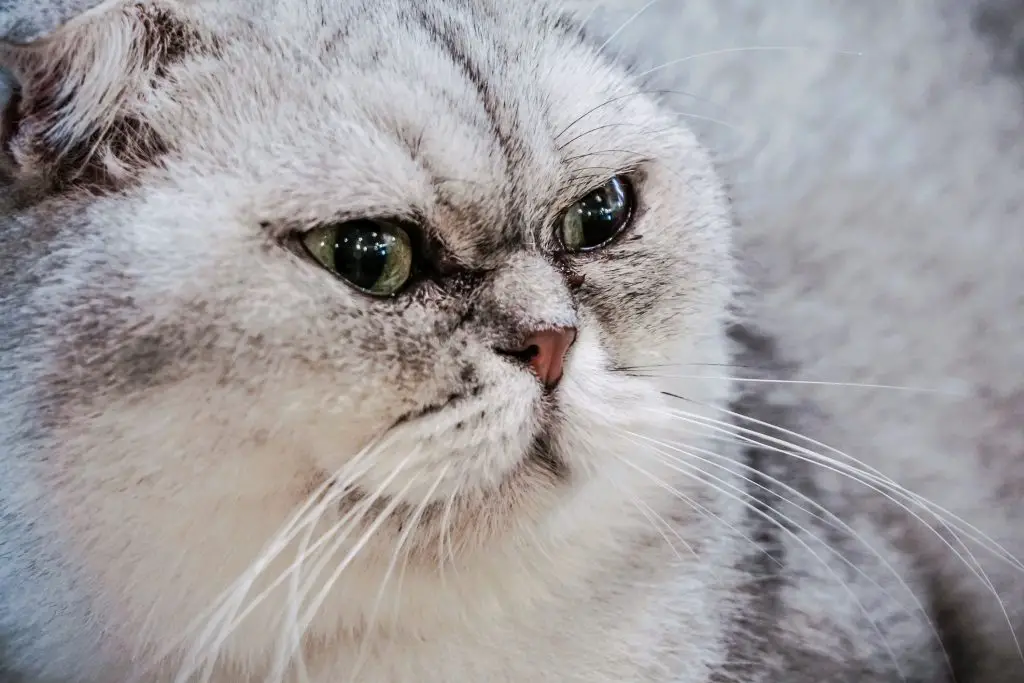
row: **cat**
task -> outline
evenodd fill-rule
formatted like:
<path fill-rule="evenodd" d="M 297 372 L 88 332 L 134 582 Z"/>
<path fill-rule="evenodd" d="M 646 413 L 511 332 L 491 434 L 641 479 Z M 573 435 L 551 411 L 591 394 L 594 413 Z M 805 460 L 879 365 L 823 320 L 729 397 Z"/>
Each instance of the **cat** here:
<path fill-rule="evenodd" d="M 971 681 L 977 671 L 996 671 L 985 683 L 1013 680 L 1018 653 L 1010 640 L 1020 610 L 960 618 L 948 574 L 971 575 L 969 562 L 934 558 L 923 546 L 928 519 L 957 540 L 971 528 L 903 494 L 892 481 L 803 436 L 812 412 L 785 391 L 786 359 L 749 313 L 752 298 L 735 258 L 733 210 L 713 158 L 671 107 L 607 50 L 610 37 L 588 31 L 586 11 L 535 0 L 256 0 L 114 0 L 68 10 L 42 36 L 24 27 L 0 52 L 16 83 L 4 111 L 0 331 L 0 676 L 61 683 L 294 681 L 377 683 Z M 710 367 L 765 381 L 724 381 L 700 373 Z M 693 370 L 690 378 L 665 377 L 663 366 Z"/>

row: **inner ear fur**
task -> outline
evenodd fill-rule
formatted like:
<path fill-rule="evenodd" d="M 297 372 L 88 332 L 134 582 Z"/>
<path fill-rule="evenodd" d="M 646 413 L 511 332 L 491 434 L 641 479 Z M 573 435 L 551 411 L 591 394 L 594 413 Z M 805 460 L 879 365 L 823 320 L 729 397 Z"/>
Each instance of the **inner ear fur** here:
<path fill-rule="evenodd" d="M 117 5 L 68 25 L 42 41 L 23 46 L 0 45 L 0 67 L 12 74 L 14 85 L 3 109 L 0 133 L 5 164 L 15 176 L 43 177 L 56 186 L 81 185 L 115 185 L 131 177 L 141 164 L 151 162 L 166 147 L 147 124 L 144 104 L 147 92 L 166 76 L 168 65 L 202 43 L 200 36 L 166 4 L 137 2 Z"/>

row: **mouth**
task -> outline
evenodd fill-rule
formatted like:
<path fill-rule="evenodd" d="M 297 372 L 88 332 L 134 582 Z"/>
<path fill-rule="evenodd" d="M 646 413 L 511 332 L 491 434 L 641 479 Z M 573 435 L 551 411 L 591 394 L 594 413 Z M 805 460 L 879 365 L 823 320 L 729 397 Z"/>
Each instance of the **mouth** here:
<path fill-rule="evenodd" d="M 571 471 L 566 461 L 557 452 L 555 446 L 554 432 L 559 413 L 549 401 L 544 401 L 541 423 L 522 457 L 522 464 L 529 469 L 540 470 L 556 482 L 563 483 L 570 479 Z M 477 396 L 481 390 L 479 386 L 470 391 L 450 394 L 445 400 L 410 411 L 398 417 L 388 428 L 388 432 L 401 426 L 439 413 L 466 399 Z M 364 498 L 368 494 L 358 486 L 348 486 L 340 502 L 342 508 L 349 508 Z M 314 482 L 325 482 L 331 476 L 325 471 L 318 471 Z M 516 468 L 517 472 L 522 473 L 522 468 Z M 328 484 L 332 489 L 335 483 Z"/>
<path fill-rule="evenodd" d="M 416 420 L 434 415 L 452 407 L 456 404 L 467 399 L 478 397 L 482 391 L 482 386 L 476 386 L 469 390 L 450 394 L 443 400 L 417 408 L 401 415 L 388 427 L 385 433 L 406 424 Z"/>
<path fill-rule="evenodd" d="M 549 408 L 545 411 L 543 422 L 525 454 L 525 461 L 542 469 L 559 481 L 569 479 L 570 472 L 568 464 L 555 452 L 553 434 L 554 411 Z M 389 431 L 407 423 L 436 414 L 471 396 L 475 396 L 480 392 L 478 388 L 469 393 L 452 394 L 444 401 L 426 406 L 402 415 L 389 427 Z"/>
<path fill-rule="evenodd" d="M 510 467 L 503 476 L 493 480 L 489 484 L 503 491 L 509 486 L 516 488 L 523 481 L 541 479 L 559 487 L 570 480 L 572 473 L 568 461 L 558 453 L 556 436 L 561 414 L 557 400 L 550 394 L 539 397 L 533 407 L 532 434 L 522 434 L 528 440 L 519 442 L 520 453 L 508 452 L 505 467 Z M 457 410 L 481 396 L 485 388 L 478 384 L 449 394 L 442 399 L 425 405 L 421 405 L 400 415 L 380 434 L 378 438 L 424 420 L 428 421 L 451 410 Z M 347 510 L 366 498 L 369 493 L 361 483 L 350 484 L 338 499 L 340 510 Z M 431 445 L 445 447 L 447 426 L 443 432 L 433 431 L 416 437 L 414 431 L 408 435 L 415 439 L 425 439 Z M 327 471 L 320 471 L 314 479 L 324 483 L 330 476 Z M 453 435 L 463 428 L 463 421 L 455 423 Z M 462 451 L 461 456 L 472 457 L 472 451 Z M 338 495 L 335 482 L 328 485 Z M 513 443 L 502 438 L 507 449 Z M 494 447 L 496 442 L 484 446 Z"/>

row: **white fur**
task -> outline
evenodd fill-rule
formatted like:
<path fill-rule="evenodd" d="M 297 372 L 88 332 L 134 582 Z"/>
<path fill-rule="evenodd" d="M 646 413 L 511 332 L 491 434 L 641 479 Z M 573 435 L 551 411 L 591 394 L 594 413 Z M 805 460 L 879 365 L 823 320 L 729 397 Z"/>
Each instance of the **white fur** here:
<path fill-rule="evenodd" d="M 422 169 L 393 136 L 413 125 L 435 167 L 474 184 L 453 189 L 457 200 L 501 209 L 497 189 L 509 173 L 480 122 L 471 87 L 435 46 L 390 53 L 390 79 L 334 56 L 318 64 L 313 53 L 318 27 L 304 2 L 267 5 L 266 25 L 213 25 L 242 36 L 222 57 L 190 61 L 165 91 L 147 89 L 151 73 L 136 51 L 141 25 L 118 4 L 15 58 L 25 88 L 68 57 L 82 69 L 68 76 L 76 97 L 49 121 L 45 133 L 59 149 L 133 111 L 179 147 L 134 189 L 83 203 L 78 216 L 93 228 L 35 265 L 44 278 L 28 298 L 28 306 L 78 318 L 82 292 L 108 289 L 95 273 L 123 273 L 132 284 L 127 336 L 189 314 L 190 303 L 205 300 L 216 321 L 212 352 L 229 361 L 222 371 L 197 367 L 151 392 L 99 395 L 100 407 L 61 400 L 61 422 L 38 442 L 12 440 L 22 424 L 37 421 L 26 409 L 31 378 L 44 375 L 67 351 L 27 348 L 4 411 L 7 453 L 24 464 L 0 484 L 5 512 L 46 525 L 41 538 L 21 534 L 6 544 L 15 555 L 0 570 L 35 598 L 8 595 L 3 629 L 20 637 L 15 662 L 31 670 L 69 680 L 171 680 L 195 660 L 190 624 L 264 555 L 265 547 L 306 497 L 315 472 L 340 470 L 401 412 L 436 401 L 457 369 L 441 350 L 433 375 L 410 384 L 397 355 L 391 368 L 338 347 L 350 332 L 325 317 L 333 306 L 361 307 L 360 295 L 281 250 L 268 252 L 258 221 L 310 223 L 345 214 L 402 212 L 412 203 L 446 220 Z M 646 156 L 644 239 L 681 249 L 674 295 L 690 300 L 683 315 L 651 317 L 649 329 L 603 329 L 592 313 L 571 304 L 555 269 L 532 254 L 500 260 L 479 252 L 471 233 L 450 233 L 453 250 L 496 267 L 494 306 L 542 324 L 573 324 L 581 329 L 558 397 L 565 418 L 555 443 L 575 475 L 573 484 L 550 487 L 529 474 L 501 501 L 497 488 L 515 472 L 534 431 L 540 390 L 528 373 L 510 367 L 474 338 L 455 337 L 489 386 L 478 399 L 395 430 L 356 482 L 366 493 L 380 490 L 417 508 L 428 494 L 442 503 L 458 488 L 471 502 L 456 511 L 455 564 L 442 573 L 423 558 L 391 567 L 397 531 L 372 540 L 340 577 L 304 634 L 303 656 L 311 680 L 409 681 L 618 681 L 639 676 L 702 676 L 718 658 L 723 594 L 701 588 L 709 571 L 729 563 L 706 518 L 690 513 L 686 533 L 707 547 L 667 592 L 664 580 L 681 570 L 662 546 L 635 569 L 629 555 L 653 530 L 632 499 L 656 508 L 672 497 L 622 458 L 717 508 L 711 497 L 648 457 L 624 429 L 650 436 L 666 431 L 657 384 L 610 373 L 610 353 L 636 363 L 666 360 L 719 365 L 728 361 L 721 335 L 731 284 L 727 212 L 706 157 L 689 134 L 647 97 L 614 98 L 633 89 L 617 70 L 583 48 L 540 34 L 523 66 L 509 65 L 498 100 L 515 101 L 533 88 L 550 102 L 549 122 L 529 99 L 519 110 L 533 175 L 557 184 L 563 171 L 550 140 L 584 113 L 596 133 L 568 138 L 567 156 L 599 151 L 598 163 L 625 167 Z M 289 634 L 282 621 L 291 599 L 286 581 L 214 649 L 219 681 L 268 677 Z M 239 597 L 246 604 L 294 562 L 302 541 L 299 533 Z M 532 221 L 547 224 L 593 180 L 561 189 L 552 205 L 534 201 Z M 693 382 L 678 389 L 702 404 L 720 405 L 729 388 L 719 382 Z M 404 28 L 381 22 L 366 43 L 407 41 Z M 639 276 L 585 264 L 590 281 Z M 33 572 L 26 565 L 52 551 L 55 571 Z M 466 111 L 447 112 L 438 90 L 460 99 Z M 536 25 L 519 11 L 501 10 L 528 32 Z M 143 668 L 153 656 L 167 654 L 162 673 Z M 314 596 L 337 562 L 316 581 L 301 580 Z M 122 338 L 114 337 L 94 354 L 116 353 Z M 460 419 L 474 428 L 442 437 Z M 359 385 L 358 376 L 378 377 L 379 387 Z M 316 528 L 324 531 L 337 517 L 330 510 Z M 682 182 L 684 197 L 659 190 Z M 429 554 L 438 541 L 413 539 Z M 191 17 L 202 10 L 168 4 Z"/>

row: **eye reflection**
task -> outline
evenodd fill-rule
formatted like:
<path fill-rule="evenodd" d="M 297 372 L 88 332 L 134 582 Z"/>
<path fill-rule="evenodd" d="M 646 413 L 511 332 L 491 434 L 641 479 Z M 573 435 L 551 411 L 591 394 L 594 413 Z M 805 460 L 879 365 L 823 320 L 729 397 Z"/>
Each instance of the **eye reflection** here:
<path fill-rule="evenodd" d="M 571 206 L 564 215 L 561 223 L 560 236 L 563 245 L 567 251 L 584 251 L 600 247 L 609 242 L 628 225 L 633 213 L 633 190 L 628 180 L 621 176 L 616 176 L 603 186 L 593 191 Z"/>
<path fill-rule="evenodd" d="M 305 248 L 320 265 L 345 280 L 359 290 L 379 296 L 391 296 L 398 292 L 407 282 L 411 274 L 413 258 L 412 245 L 407 232 L 399 226 L 390 222 L 375 220 L 360 220 L 320 227 L 306 233 L 302 241 Z"/>

